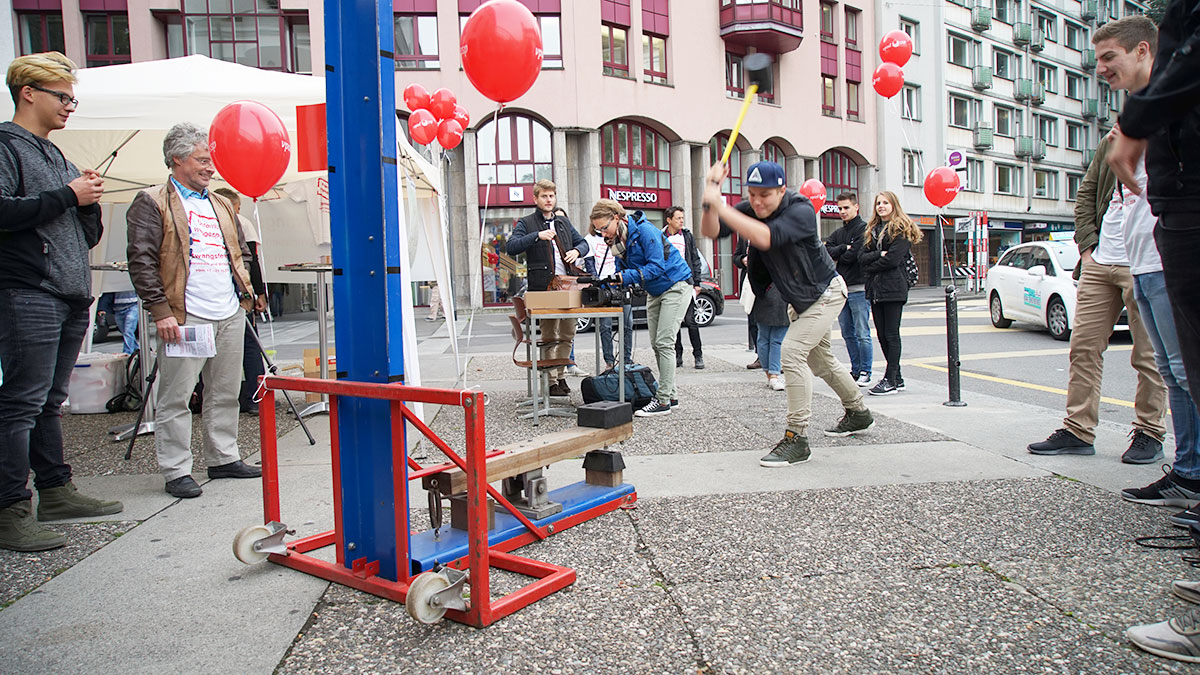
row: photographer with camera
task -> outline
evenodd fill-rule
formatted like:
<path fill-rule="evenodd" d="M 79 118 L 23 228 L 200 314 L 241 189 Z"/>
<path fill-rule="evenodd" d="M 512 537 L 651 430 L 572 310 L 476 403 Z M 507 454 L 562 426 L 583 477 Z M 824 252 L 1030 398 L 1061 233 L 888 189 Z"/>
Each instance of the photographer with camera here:
<path fill-rule="evenodd" d="M 692 298 L 692 272 L 677 250 L 654 225 L 648 222 L 640 210 L 629 215 L 617 201 L 602 198 L 593 207 L 590 216 L 591 227 L 607 241 L 616 262 L 616 275 L 623 287 L 640 286 L 648 293 L 647 308 L 649 331 L 659 370 L 657 398 L 635 412 L 636 416 L 645 417 L 669 414 L 675 397 L 675 368 L 674 349 L 675 339 Z"/>
<path fill-rule="evenodd" d="M 588 244 L 566 216 L 556 216 L 556 186 L 552 181 L 544 179 L 535 183 L 534 192 L 537 211 L 518 220 L 507 242 L 507 253 L 511 256 L 526 253 L 528 291 L 548 291 L 555 276 L 571 275 L 578 276 L 584 273 L 577 265 L 588 250 Z M 543 340 L 549 344 L 541 348 L 541 360 L 568 359 L 571 353 L 576 327 L 576 319 L 548 319 L 540 322 Z M 569 396 L 570 390 L 564 378 L 564 368 L 558 368 L 547 373 L 552 383 L 549 388 L 549 396 Z"/>
<path fill-rule="evenodd" d="M 788 401 L 787 426 L 783 439 L 759 462 L 764 467 L 782 467 L 807 461 L 811 454 L 806 434 L 811 412 L 813 373 L 834 388 L 846 412 L 837 425 L 824 433 L 831 436 L 845 436 L 869 429 L 874 422 L 856 382 L 831 351 L 831 329 L 847 300 L 847 289 L 819 236 L 816 214 L 810 200 L 786 188 L 783 167 L 767 160 L 750 166 L 745 183 L 750 197 L 733 208 L 725 204 L 720 188 L 730 169 L 723 163 L 714 164 L 709 170 L 704 195 L 701 234 L 709 238 L 724 237 L 734 233 L 749 241 L 747 276 L 757 298 L 762 298 L 772 285 L 789 305 L 787 317 L 791 320 L 781 346 L 781 368 L 785 376 Z"/>

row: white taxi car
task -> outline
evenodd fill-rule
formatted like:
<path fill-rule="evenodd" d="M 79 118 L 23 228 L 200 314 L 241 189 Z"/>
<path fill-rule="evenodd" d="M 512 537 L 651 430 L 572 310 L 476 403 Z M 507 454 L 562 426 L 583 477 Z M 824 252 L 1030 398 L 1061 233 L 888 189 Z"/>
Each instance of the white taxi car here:
<path fill-rule="evenodd" d="M 1075 321 L 1076 283 L 1071 276 L 1080 257 L 1075 242 L 1043 241 L 1021 244 L 1008 249 L 988 272 L 985 288 L 992 324 L 998 328 L 1009 328 L 1015 320 L 1045 326 L 1056 340 L 1069 340 Z"/>

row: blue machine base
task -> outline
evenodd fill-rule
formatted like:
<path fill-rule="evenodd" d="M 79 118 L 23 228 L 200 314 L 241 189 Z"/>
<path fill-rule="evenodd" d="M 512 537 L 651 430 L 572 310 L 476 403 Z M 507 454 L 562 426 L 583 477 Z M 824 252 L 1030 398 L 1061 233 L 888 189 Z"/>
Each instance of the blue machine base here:
<path fill-rule="evenodd" d="M 411 535 L 410 551 L 414 574 L 431 570 L 438 563 L 445 564 L 468 555 L 468 533 L 464 530 L 451 529 L 447 523 L 440 530 L 439 539 L 434 540 L 433 529 Z M 536 525 L 544 526 L 603 505 L 635 492 L 635 487 L 627 483 L 611 488 L 580 482 L 551 491 L 548 495 L 548 500 L 562 504 L 563 511 L 540 520 L 531 521 Z M 503 507 L 497 506 L 495 516 L 495 528 L 489 532 L 489 545 L 495 545 L 524 534 L 528 530 Z"/>

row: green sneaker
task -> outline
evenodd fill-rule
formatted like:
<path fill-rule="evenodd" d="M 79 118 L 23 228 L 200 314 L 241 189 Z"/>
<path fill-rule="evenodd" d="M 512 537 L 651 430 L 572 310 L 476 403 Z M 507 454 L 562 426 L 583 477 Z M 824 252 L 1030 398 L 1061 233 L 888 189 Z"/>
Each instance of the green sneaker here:
<path fill-rule="evenodd" d="M 42 528 L 33 518 L 31 500 L 22 500 L 0 510 L 0 548 L 16 551 L 27 552 L 43 551 L 63 547 L 66 543 L 66 538 L 61 534 Z"/>
<path fill-rule="evenodd" d="M 39 501 L 37 511 L 37 520 L 44 521 L 109 515 L 121 512 L 123 508 L 122 502 L 99 500 L 79 493 L 73 483 L 69 482 L 63 486 L 39 490 Z"/>
<path fill-rule="evenodd" d="M 865 409 L 858 411 L 846 410 L 845 414 L 834 428 L 824 430 L 825 436 L 836 437 L 846 437 L 858 432 L 867 431 L 873 427 L 874 421 L 870 411 Z"/>
<path fill-rule="evenodd" d="M 759 464 L 764 467 L 773 468 L 782 467 L 805 462 L 809 460 L 811 454 L 807 438 L 788 429 L 783 439 L 778 442 L 768 455 L 760 459 Z"/>

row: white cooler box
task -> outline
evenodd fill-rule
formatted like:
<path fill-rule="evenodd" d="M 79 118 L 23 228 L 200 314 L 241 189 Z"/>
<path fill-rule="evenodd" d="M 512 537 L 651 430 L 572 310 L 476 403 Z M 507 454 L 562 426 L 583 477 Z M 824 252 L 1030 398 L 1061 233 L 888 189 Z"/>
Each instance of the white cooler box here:
<path fill-rule="evenodd" d="M 106 413 L 106 403 L 126 388 L 126 366 L 129 354 L 81 353 L 71 375 L 68 394 L 69 411 L 74 414 Z"/>

